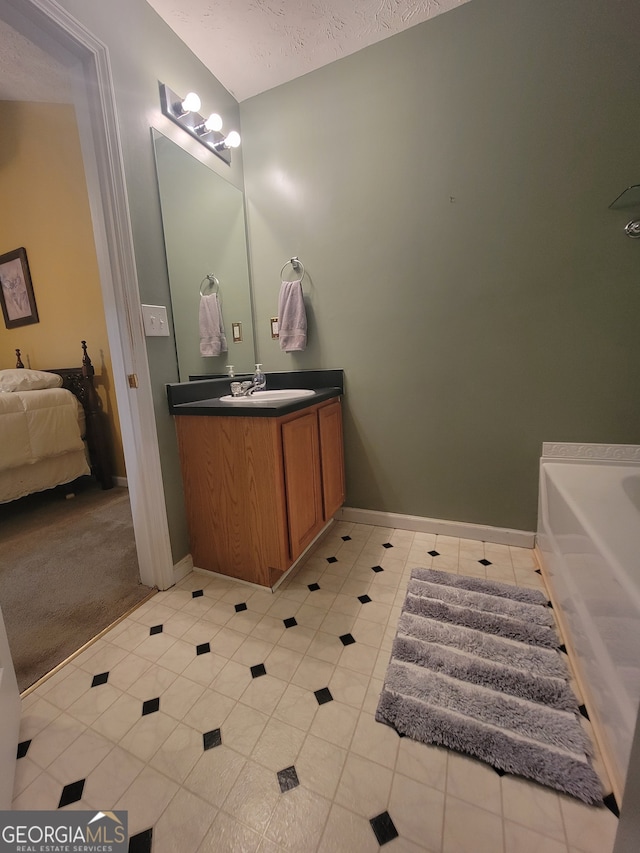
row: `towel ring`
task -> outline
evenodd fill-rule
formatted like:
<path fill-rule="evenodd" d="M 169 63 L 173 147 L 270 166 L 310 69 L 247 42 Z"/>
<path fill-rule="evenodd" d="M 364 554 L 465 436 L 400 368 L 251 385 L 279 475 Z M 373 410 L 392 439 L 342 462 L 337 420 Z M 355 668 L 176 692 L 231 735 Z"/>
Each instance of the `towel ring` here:
<path fill-rule="evenodd" d="M 305 272 L 304 265 L 297 256 L 288 260 L 283 266 L 281 270 L 280 275 L 282 280 L 282 275 L 287 266 L 291 265 L 296 273 L 302 271 L 300 276 L 300 280 L 302 280 L 304 276 Z"/>
<path fill-rule="evenodd" d="M 205 281 L 211 285 L 211 289 L 210 293 L 214 293 L 219 292 L 219 282 L 215 275 L 211 274 L 207 274 L 201 283 L 199 291 L 201 296 L 210 295 L 205 293 L 206 289 Z"/>

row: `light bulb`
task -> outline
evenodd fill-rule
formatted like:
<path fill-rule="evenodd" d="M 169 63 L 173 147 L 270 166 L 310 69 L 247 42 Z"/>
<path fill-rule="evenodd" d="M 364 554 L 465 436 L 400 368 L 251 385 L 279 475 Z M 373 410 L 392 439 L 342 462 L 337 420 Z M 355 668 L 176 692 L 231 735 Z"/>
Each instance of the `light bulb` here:
<path fill-rule="evenodd" d="M 240 134 L 236 131 L 231 131 L 226 137 L 224 143 L 227 148 L 236 148 L 240 145 L 241 139 Z"/>
<path fill-rule="evenodd" d="M 181 104 L 182 108 L 185 113 L 192 112 L 196 112 L 200 109 L 201 105 L 201 101 L 199 96 L 194 92 L 190 92 L 184 99 Z"/>
<path fill-rule="evenodd" d="M 222 127 L 223 123 L 221 116 L 215 113 L 211 113 L 204 123 L 207 132 L 220 131 Z"/>

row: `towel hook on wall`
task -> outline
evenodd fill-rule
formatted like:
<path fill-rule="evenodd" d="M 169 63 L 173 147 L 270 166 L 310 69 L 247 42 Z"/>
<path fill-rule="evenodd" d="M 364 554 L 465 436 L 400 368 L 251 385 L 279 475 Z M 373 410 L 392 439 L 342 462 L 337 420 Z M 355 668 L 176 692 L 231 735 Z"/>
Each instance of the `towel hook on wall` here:
<path fill-rule="evenodd" d="M 640 184 L 636 184 L 628 187 L 609 205 L 609 209 L 615 209 L 634 208 L 637 210 L 640 206 Z M 640 219 L 636 218 L 628 222 L 624 228 L 625 233 L 632 238 L 640 238 Z"/>
<path fill-rule="evenodd" d="M 281 279 L 284 271 L 288 265 L 291 265 L 295 273 L 300 273 L 301 271 L 300 278 L 301 281 L 303 279 L 305 270 L 304 265 L 297 256 L 295 256 L 286 261 L 281 270 L 280 275 Z"/>
<path fill-rule="evenodd" d="M 211 274 L 207 274 L 200 284 L 200 296 L 209 295 L 213 293 L 219 292 L 219 282 L 215 275 Z M 212 286 L 209 292 L 210 293 L 206 293 L 207 287 L 207 283 Z"/>

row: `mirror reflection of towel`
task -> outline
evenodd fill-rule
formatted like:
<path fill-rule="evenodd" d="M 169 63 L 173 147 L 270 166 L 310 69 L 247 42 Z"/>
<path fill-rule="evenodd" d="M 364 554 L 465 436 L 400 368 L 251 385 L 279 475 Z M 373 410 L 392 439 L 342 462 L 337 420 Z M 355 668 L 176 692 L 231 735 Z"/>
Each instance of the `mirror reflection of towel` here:
<path fill-rule="evenodd" d="M 301 281 L 283 281 L 280 288 L 278 311 L 278 327 L 280 348 L 287 352 L 302 351 L 306 348 L 307 328 L 307 321 Z"/>
<path fill-rule="evenodd" d="M 227 352 L 227 342 L 224 330 L 222 315 L 217 293 L 202 295 L 200 299 L 199 311 L 200 355 L 206 357 L 219 355 L 223 352 Z"/>

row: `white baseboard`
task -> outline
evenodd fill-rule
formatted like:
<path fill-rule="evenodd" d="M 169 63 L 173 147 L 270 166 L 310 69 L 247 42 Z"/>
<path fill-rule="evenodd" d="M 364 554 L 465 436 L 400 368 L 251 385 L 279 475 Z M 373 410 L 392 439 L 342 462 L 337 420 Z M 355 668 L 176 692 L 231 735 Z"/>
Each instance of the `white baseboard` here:
<path fill-rule="evenodd" d="M 125 477 L 121 477 L 117 476 L 113 478 L 113 479 L 116 486 L 128 488 L 128 479 Z"/>
<path fill-rule="evenodd" d="M 533 532 L 446 520 L 347 507 L 343 507 L 335 516 L 338 520 L 419 532 L 431 533 L 526 548 L 533 548 L 535 543 L 535 533 Z"/>
<path fill-rule="evenodd" d="M 191 554 L 188 554 L 173 566 L 174 583 L 177 583 L 189 574 L 194 570 L 193 562 Z"/>

